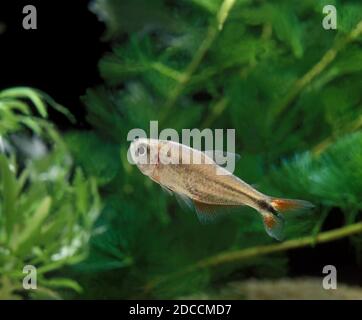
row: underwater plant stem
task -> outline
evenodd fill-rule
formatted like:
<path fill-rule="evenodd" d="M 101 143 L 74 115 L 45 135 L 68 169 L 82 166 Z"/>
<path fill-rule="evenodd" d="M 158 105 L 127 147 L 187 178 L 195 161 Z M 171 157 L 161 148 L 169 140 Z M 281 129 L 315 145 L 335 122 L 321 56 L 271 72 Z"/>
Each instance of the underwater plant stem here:
<path fill-rule="evenodd" d="M 196 70 L 203 59 L 206 53 L 212 44 L 218 32 L 216 28 L 212 24 L 208 29 L 207 35 L 203 42 L 202 42 L 200 46 L 193 57 L 193 58 L 183 74 L 177 87 L 172 91 L 169 99 L 166 104 L 166 108 L 169 109 L 173 107 L 179 97 L 192 76 Z"/>
<path fill-rule="evenodd" d="M 310 236 L 297 239 L 293 239 L 280 243 L 254 247 L 233 252 L 219 254 L 215 256 L 198 262 L 195 267 L 199 268 L 212 267 L 221 264 L 233 261 L 238 261 L 253 257 L 276 252 L 283 251 L 315 244 L 328 242 L 362 232 L 362 221 L 348 226 L 320 233 L 316 236 Z"/>
<path fill-rule="evenodd" d="M 201 260 L 178 272 L 155 279 L 147 284 L 145 288 L 147 292 L 150 291 L 158 285 L 171 279 L 177 277 L 206 268 L 213 267 L 227 263 L 241 261 L 255 257 L 277 252 L 286 251 L 292 249 L 304 247 L 309 245 L 313 246 L 319 243 L 324 243 L 336 240 L 359 233 L 362 233 L 362 222 L 353 224 L 333 230 L 322 232 L 315 236 L 314 235 L 296 239 L 292 239 L 281 243 L 259 246 L 248 248 L 230 252 L 224 252 L 208 258 Z"/>
<path fill-rule="evenodd" d="M 339 137 L 334 136 L 330 136 L 323 140 L 319 143 L 312 149 L 312 153 L 317 156 L 319 155 L 328 148 L 331 144 L 335 142 L 335 140 Z M 343 129 L 344 134 L 352 133 L 361 129 L 362 127 L 362 116 L 359 116 L 359 117 L 350 123 L 347 124 Z"/>
<path fill-rule="evenodd" d="M 206 128 L 210 127 L 215 120 L 223 113 L 229 103 L 229 99 L 224 97 L 223 97 L 213 105 L 211 111 L 208 116 L 205 120 L 201 125 L 201 128 Z"/>
<path fill-rule="evenodd" d="M 279 106 L 275 109 L 275 117 L 277 117 L 284 113 L 290 104 L 304 88 L 307 85 L 326 69 L 334 60 L 339 52 L 348 44 L 354 40 L 362 34 L 362 19 L 351 32 L 345 37 L 341 40 L 337 41 L 322 57 L 311 69 L 295 82 L 291 90 L 282 101 Z"/>
<path fill-rule="evenodd" d="M 213 23 L 209 26 L 206 37 L 202 42 L 185 71 L 182 75 L 176 88 L 171 92 L 170 96 L 165 105 L 166 111 L 163 115 L 161 120 L 165 120 L 181 94 L 200 64 L 219 33 L 222 29 L 224 24 L 228 17 L 229 13 L 233 6 L 236 0 L 224 0 L 217 14 L 217 26 Z"/>

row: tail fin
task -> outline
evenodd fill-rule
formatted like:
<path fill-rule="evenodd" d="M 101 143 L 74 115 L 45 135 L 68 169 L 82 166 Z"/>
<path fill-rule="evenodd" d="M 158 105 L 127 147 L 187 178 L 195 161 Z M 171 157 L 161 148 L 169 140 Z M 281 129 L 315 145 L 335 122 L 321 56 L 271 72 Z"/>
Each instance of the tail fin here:
<path fill-rule="evenodd" d="M 307 209 L 313 208 L 314 206 L 313 204 L 307 201 L 301 200 L 287 199 L 273 198 L 270 203 L 274 210 L 278 212 L 284 213 L 288 211 L 293 211 Z"/>
<path fill-rule="evenodd" d="M 264 202 L 263 207 L 260 211 L 263 217 L 264 225 L 266 232 L 272 237 L 280 241 L 283 239 L 284 216 L 281 214 L 289 211 L 293 211 L 312 208 L 314 205 L 307 201 L 301 200 L 286 199 L 272 198 L 270 201 Z"/>
<path fill-rule="evenodd" d="M 265 229 L 269 236 L 273 237 L 277 240 L 282 241 L 283 239 L 283 235 L 284 219 L 281 215 L 277 215 L 272 213 L 267 213 L 265 212 L 261 215 L 263 215 L 263 220 Z"/>

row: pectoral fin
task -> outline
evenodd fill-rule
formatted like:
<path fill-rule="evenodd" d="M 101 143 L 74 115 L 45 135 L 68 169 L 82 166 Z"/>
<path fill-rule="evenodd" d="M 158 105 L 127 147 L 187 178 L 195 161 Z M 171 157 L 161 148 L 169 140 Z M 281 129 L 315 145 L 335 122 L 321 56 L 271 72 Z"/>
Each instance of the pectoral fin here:
<path fill-rule="evenodd" d="M 168 188 L 162 185 L 160 185 L 163 191 L 169 195 L 173 195 L 173 192 Z"/>
<path fill-rule="evenodd" d="M 180 206 L 185 210 L 193 210 L 194 208 L 193 203 L 191 199 L 185 195 L 178 193 L 174 192 L 176 199 Z"/>

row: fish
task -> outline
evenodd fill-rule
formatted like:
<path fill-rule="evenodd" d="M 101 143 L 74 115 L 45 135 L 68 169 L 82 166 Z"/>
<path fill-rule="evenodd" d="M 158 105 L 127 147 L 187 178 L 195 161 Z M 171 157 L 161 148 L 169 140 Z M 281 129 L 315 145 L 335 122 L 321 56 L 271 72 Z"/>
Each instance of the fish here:
<path fill-rule="evenodd" d="M 195 210 L 200 221 L 205 222 L 211 221 L 227 209 L 248 206 L 256 210 L 261 215 L 267 234 L 279 241 L 283 240 L 284 213 L 289 211 L 313 208 L 313 204 L 304 200 L 288 199 L 272 197 L 261 193 L 252 186 L 233 174 L 217 163 L 211 152 L 204 152 L 174 141 L 143 138 L 137 138 L 131 142 L 129 150 L 132 160 L 142 173 L 158 184 L 167 192 L 174 195 L 182 206 Z"/>

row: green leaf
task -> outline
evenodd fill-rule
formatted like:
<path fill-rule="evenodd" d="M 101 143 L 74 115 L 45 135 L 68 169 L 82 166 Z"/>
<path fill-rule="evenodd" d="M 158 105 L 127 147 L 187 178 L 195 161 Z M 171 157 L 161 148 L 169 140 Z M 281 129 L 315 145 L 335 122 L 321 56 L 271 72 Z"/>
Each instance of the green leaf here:
<path fill-rule="evenodd" d="M 53 278 L 49 279 L 42 279 L 42 284 L 46 286 L 51 288 L 64 289 L 70 289 L 78 293 L 78 294 L 82 293 L 83 289 L 82 288 L 76 281 L 66 278 Z"/>
<path fill-rule="evenodd" d="M 353 30 L 356 26 L 361 20 L 361 18 L 362 6 L 360 2 L 352 2 L 350 3 L 345 3 L 341 6 L 337 6 L 337 29 L 343 32 L 347 33 Z"/>
<path fill-rule="evenodd" d="M 7 158 L 4 155 L 0 154 L 0 169 L 1 179 L 2 199 L 3 203 L 2 208 L 5 220 L 5 229 L 8 239 L 12 236 L 14 225 L 16 223 L 17 213 L 16 203 L 17 199 L 17 195 L 19 190 L 17 184 L 14 169 L 15 168 L 11 169 L 11 164 Z"/>
<path fill-rule="evenodd" d="M 120 166 L 120 162 L 117 145 L 103 140 L 91 132 L 82 132 L 84 133 L 74 132 L 67 135 L 66 137 L 69 147 L 78 163 L 83 165 L 85 173 L 96 177 L 98 182 L 102 184 L 106 183 L 113 179 L 118 173 Z"/>
<path fill-rule="evenodd" d="M 24 250 L 24 247 L 32 243 L 32 238 L 40 232 L 40 228 L 42 224 L 48 216 L 52 201 L 51 197 L 47 195 L 40 203 L 38 207 L 35 211 L 31 218 L 27 220 L 26 226 L 23 231 L 19 234 L 17 238 L 15 238 L 13 244 L 13 250 L 18 251 Z"/>
<path fill-rule="evenodd" d="M 222 5 L 222 0 L 187 0 L 190 2 L 199 7 L 204 9 L 205 10 L 209 13 L 215 15 L 220 7 L 221 3 Z"/>
<path fill-rule="evenodd" d="M 7 89 L 0 92 L 0 99 L 3 98 L 26 98 L 30 100 L 34 105 L 42 117 L 47 117 L 47 110 L 46 106 L 41 97 L 37 92 L 29 88 L 23 87 L 17 87 L 15 88 Z"/>
<path fill-rule="evenodd" d="M 267 6 L 271 13 L 272 23 L 276 33 L 279 39 L 287 44 L 292 50 L 295 57 L 300 58 L 303 56 L 302 35 L 301 23 L 300 22 L 292 7 L 285 4 L 274 5 L 269 3 Z"/>

